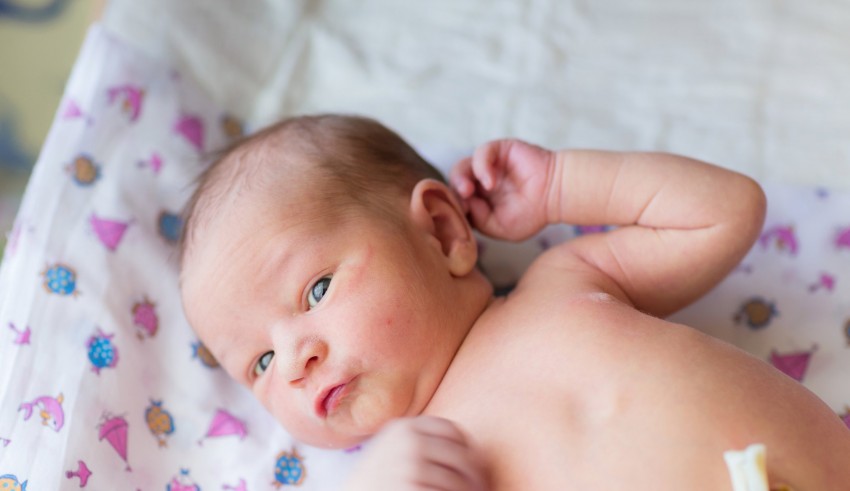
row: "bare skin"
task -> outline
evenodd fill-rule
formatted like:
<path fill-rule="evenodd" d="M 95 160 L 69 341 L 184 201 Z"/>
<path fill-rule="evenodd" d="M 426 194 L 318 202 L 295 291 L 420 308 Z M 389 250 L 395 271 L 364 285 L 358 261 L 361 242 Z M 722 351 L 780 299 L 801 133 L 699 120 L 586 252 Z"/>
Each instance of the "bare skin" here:
<path fill-rule="evenodd" d="M 745 353 L 684 326 L 672 324 L 644 314 L 594 287 L 592 271 L 582 280 L 579 273 L 559 286 L 551 277 L 553 269 L 538 263 L 518 290 L 506 299 L 495 303 L 473 328 L 425 413 L 452 419 L 471 436 L 472 446 L 484 456 L 493 490 L 538 489 L 618 489 L 626 482 L 629 489 L 732 489 L 722 452 L 759 442 L 767 445 L 770 483 L 793 483 L 795 489 L 841 489 L 849 478 L 843 462 L 850 453 L 850 437 L 836 416 L 822 402 L 791 379 Z"/>
<path fill-rule="evenodd" d="M 662 156 L 582 152 L 553 154 L 509 140 L 488 145 L 454 171 L 454 182 L 471 209 L 474 223 L 487 234 L 516 239 L 538 227 L 510 236 L 518 230 L 507 209 L 530 182 L 516 169 L 525 162 L 555 158 L 552 181 L 544 186 L 556 194 L 534 191 L 524 196 L 546 196 L 545 222 L 631 224 L 609 233 L 582 237 L 545 253 L 533 265 L 510 296 L 495 303 L 478 319 L 425 413 L 447 417 L 466 429 L 487 463 L 494 489 L 614 489 L 628 483 L 629 489 L 731 489 L 730 480 L 721 454 L 759 441 L 767 445 L 770 483 L 785 483 L 796 489 L 842 489 L 850 479 L 846 459 L 850 452 L 850 433 L 827 406 L 802 386 L 761 361 L 690 328 L 658 319 L 697 298 L 727 273 L 750 246 L 761 225 L 764 197 L 742 176 L 691 161 Z M 484 182 L 473 193 L 468 181 Z M 499 196 L 499 187 L 506 189 L 511 201 Z"/>
<path fill-rule="evenodd" d="M 764 197 L 757 185 L 742 175 L 673 155 L 571 151 L 555 153 L 515 140 L 490 142 L 456 167 L 451 180 L 459 198 L 443 184 L 425 179 L 400 203 L 409 224 L 401 233 L 368 214 L 329 224 L 299 215 L 281 217 L 281 210 L 309 202 L 310 192 L 294 185 L 279 194 L 250 197 L 202 231 L 183 272 L 184 303 L 189 321 L 228 372 L 249 388 L 294 435 L 313 445 L 344 448 L 377 433 L 348 489 L 539 490 L 584 489 L 732 489 L 721 454 L 757 442 L 766 444 L 771 484 L 786 483 L 797 489 L 839 490 L 849 479 L 850 433 L 826 405 L 796 382 L 739 350 L 690 329 L 659 319 L 703 295 L 734 267 L 756 239 L 764 215 Z M 574 240 L 541 254 L 507 298 L 493 299 L 490 285 L 477 270 L 472 227 L 497 238 L 519 241 L 557 222 L 620 225 L 619 229 Z"/>

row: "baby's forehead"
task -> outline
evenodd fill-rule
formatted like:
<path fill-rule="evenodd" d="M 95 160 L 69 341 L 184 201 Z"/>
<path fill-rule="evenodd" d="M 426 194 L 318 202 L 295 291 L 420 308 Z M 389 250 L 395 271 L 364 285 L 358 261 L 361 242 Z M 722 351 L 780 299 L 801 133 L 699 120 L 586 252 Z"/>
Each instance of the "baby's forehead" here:
<path fill-rule="evenodd" d="M 317 140 L 302 130 L 284 127 L 268 131 L 262 131 L 228 150 L 203 177 L 187 217 L 185 253 L 196 241 L 193 235 L 202 234 L 210 226 L 235 210 L 255 218 L 258 213 L 296 213 L 310 215 L 312 219 L 320 219 L 357 209 L 379 210 L 382 217 L 396 219 L 397 210 L 387 210 L 399 206 L 396 200 L 403 195 L 399 177 L 387 172 L 377 172 L 369 153 L 351 151 L 344 145 L 337 145 L 339 138 L 328 137 Z"/>
<path fill-rule="evenodd" d="M 211 175 L 195 212 L 198 227 L 206 227 L 215 223 L 233 223 L 232 216 L 258 224 L 270 220 L 321 222 L 334 219 L 346 211 L 352 212 L 353 195 L 350 188 L 324 169 L 308 155 L 289 154 L 283 155 L 266 148 L 253 148 L 234 152 L 219 163 L 220 167 L 215 174 Z"/>
<path fill-rule="evenodd" d="M 309 156 L 292 149 L 282 152 L 277 145 L 260 141 L 234 149 L 217 162 L 203 184 L 201 200 L 205 206 L 212 207 L 238 206 L 241 202 L 251 198 L 275 198 L 280 201 L 290 198 L 303 191 L 316 192 L 330 187 L 332 183 L 323 174 Z"/>

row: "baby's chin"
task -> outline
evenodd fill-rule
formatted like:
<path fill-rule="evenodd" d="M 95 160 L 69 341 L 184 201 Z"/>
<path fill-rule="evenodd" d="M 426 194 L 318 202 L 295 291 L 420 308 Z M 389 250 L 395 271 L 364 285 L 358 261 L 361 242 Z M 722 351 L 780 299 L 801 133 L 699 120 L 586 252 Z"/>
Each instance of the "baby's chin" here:
<path fill-rule="evenodd" d="M 325 449 L 348 449 L 356 447 L 374 435 L 380 427 L 377 429 L 361 429 L 357 431 L 335 431 L 324 428 L 313 431 L 305 431 L 291 430 L 290 432 L 294 438 L 303 443 L 315 447 Z"/>

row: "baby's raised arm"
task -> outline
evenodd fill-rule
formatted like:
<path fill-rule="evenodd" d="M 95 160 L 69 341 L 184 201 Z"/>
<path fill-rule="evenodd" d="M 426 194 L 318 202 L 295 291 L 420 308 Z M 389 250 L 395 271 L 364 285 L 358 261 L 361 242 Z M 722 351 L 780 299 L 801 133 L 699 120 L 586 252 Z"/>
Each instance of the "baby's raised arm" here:
<path fill-rule="evenodd" d="M 766 205 L 764 195 L 758 184 L 744 175 L 693 159 L 662 153 L 629 153 L 583 150 L 549 151 L 518 140 L 497 140 L 481 146 L 473 156 L 460 162 L 452 172 L 451 181 L 467 208 L 473 225 L 485 234 L 508 240 L 522 240 L 534 234 L 547 224 L 564 223 L 579 225 L 617 225 L 616 229 L 606 233 L 586 235 L 566 243 L 547 254 L 546 261 L 574 262 L 577 258 L 611 278 L 637 308 L 654 315 L 665 316 L 695 300 L 722 279 L 742 258 L 756 239 L 761 228 Z"/>

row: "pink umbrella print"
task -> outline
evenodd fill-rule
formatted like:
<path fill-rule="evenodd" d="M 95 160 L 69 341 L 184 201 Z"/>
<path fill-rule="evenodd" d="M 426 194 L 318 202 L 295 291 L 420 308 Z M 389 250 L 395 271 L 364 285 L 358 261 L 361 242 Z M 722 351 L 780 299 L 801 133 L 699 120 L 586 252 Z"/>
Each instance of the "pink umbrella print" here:
<path fill-rule="evenodd" d="M 103 219 L 92 213 L 90 218 L 90 222 L 96 234 L 101 242 L 111 251 L 115 251 L 123 237 L 131 222 L 124 222 L 113 220 Z"/>
<path fill-rule="evenodd" d="M 241 441 L 247 434 L 245 423 L 223 409 L 218 409 L 213 418 L 210 424 L 206 434 L 202 439 L 198 441 L 199 446 L 203 444 L 203 440 L 207 438 L 228 436 L 231 435 L 237 435 Z"/>
<path fill-rule="evenodd" d="M 202 120 L 196 116 L 184 115 L 178 119 L 178 120 L 174 127 L 174 131 L 183 137 L 194 147 L 199 151 L 203 151 L 204 145 L 204 126 Z"/>
<path fill-rule="evenodd" d="M 8 326 L 11 330 L 15 332 L 16 337 L 13 344 L 20 345 L 26 345 L 30 344 L 31 330 L 29 326 L 22 330 L 20 330 L 14 325 L 16 324 L 9 322 Z"/>
<path fill-rule="evenodd" d="M 770 359 L 771 364 L 776 368 L 797 381 L 802 382 L 808 368 L 812 356 L 817 349 L 816 345 L 809 351 L 799 351 L 780 354 L 775 350 L 771 352 Z"/>
<path fill-rule="evenodd" d="M 76 471 L 66 471 L 66 478 L 71 479 L 75 477 L 79 477 L 79 487 L 81 488 L 86 487 L 88 480 L 92 473 L 84 461 L 78 459 L 78 467 Z"/>
<path fill-rule="evenodd" d="M 106 439 L 124 461 L 127 465 L 126 470 L 131 471 L 127 458 L 128 423 L 125 418 L 119 416 L 108 418 L 99 426 L 99 441 Z"/>

